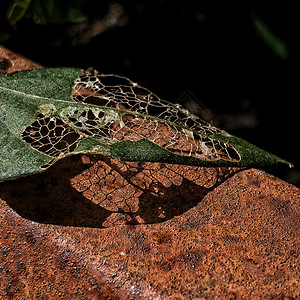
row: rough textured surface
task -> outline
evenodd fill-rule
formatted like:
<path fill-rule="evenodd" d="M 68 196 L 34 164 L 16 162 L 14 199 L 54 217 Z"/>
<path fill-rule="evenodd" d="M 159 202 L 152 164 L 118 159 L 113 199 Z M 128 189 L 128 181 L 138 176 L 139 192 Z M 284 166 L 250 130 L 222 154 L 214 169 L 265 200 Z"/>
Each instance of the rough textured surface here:
<path fill-rule="evenodd" d="M 109 225 L 110 217 L 115 210 L 113 201 L 103 207 L 92 186 L 85 183 L 102 183 L 101 179 L 90 176 L 96 168 L 102 170 L 102 174 L 109 170 L 111 160 L 90 162 L 94 157 L 76 157 L 67 159 L 50 168 L 45 174 L 2 183 L 0 187 L 0 299 L 7 299 L 127 299 L 203 299 L 207 298 L 248 299 L 291 299 L 299 297 L 299 208 L 300 190 L 262 171 L 253 169 L 230 174 L 221 169 L 214 173 L 211 169 L 202 170 L 201 176 L 196 177 L 193 167 L 180 177 L 168 176 L 174 180 L 167 181 L 165 169 L 162 174 L 161 165 L 152 165 L 151 178 L 162 184 L 152 186 L 157 197 L 144 197 L 148 204 L 131 202 L 129 212 L 139 212 L 136 223 L 149 222 L 153 224 L 123 225 L 102 228 Z M 118 183 L 120 188 L 116 198 L 136 191 L 124 188 L 123 179 L 116 174 L 114 184 Z M 110 181 L 105 181 L 105 191 L 109 192 Z M 137 175 L 132 173 L 131 181 Z M 146 189 L 140 189 L 144 194 Z M 161 201 L 158 206 L 155 201 Z"/>
<path fill-rule="evenodd" d="M 22 70 L 37 68 L 41 68 L 42 66 L 28 59 L 5 48 L 1 45 L 0 46 L 0 61 L 4 60 L 5 59 L 9 60 L 11 64 L 8 71 L 11 72 Z"/>
<path fill-rule="evenodd" d="M 255 170 L 248 170 L 236 174 L 204 197 L 200 203 L 185 213 L 168 221 L 149 225 L 117 226 L 108 228 L 72 227 L 36 223 L 21 217 L 5 202 L 1 200 L 0 295 L 17 299 L 17 296 L 27 295 L 29 299 L 49 295 L 64 295 L 73 299 L 82 299 L 96 297 L 147 299 L 151 296 L 155 299 L 164 299 L 170 296 L 186 299 L 196 297 L 230 297 L 234 299 L 260 297 L 267 299 L 295 298 L 299 292 L 299 263 L 297 256 L 299 250 L 298 237 L 299 220 L 297 215 L 300 195 L 299 190 L 265 173 Z"/>

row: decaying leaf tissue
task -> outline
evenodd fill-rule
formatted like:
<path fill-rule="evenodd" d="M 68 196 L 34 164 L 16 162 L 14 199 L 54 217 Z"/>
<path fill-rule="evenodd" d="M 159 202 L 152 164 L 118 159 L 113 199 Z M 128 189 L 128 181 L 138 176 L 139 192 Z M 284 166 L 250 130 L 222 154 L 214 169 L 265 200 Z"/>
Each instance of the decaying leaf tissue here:
<path fill-rule="evenodd" d="M 124 77 L 113 75 L 103 75 L 93 71 L 83 71 L 79 69 L 66 68 L 54 69 L 50 68 L 17 72 L 0 78 L 0 151 L 1 155 L 0 170 L 0 181 L 41 172 L 56 161 L 71 154 L 86 153 L 99 154 L 116 158 L 125 161 L 147 161 L 210 167 L 237 166 L 255 166 L 262 167 L 279 163 L 289 163 L 217 128 L 203 121 L 179 105 L 159 99 L 155 94 Z"/>

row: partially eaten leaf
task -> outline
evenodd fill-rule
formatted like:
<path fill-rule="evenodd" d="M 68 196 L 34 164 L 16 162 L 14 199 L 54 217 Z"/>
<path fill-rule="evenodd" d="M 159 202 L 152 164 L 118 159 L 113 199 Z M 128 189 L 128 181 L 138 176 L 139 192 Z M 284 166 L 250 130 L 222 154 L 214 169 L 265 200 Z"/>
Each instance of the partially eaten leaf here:
<path fill-rule="evenodd" d="M 137 161 L 160 162 L 198 166 L 216 167 L 231 166 L 236 167 L 243 166 L 264 167 L 281 163 L 292 165 L 288 162 L 258 148 L 251 144 L 205 122 L 179 105 L 159 99 L 155 94 L 124 77 L 113 75 L 105 75 L 92 71 L 84 71 L 72 68 L 50 68 L 22 71 L 0 77 L 0 181 L 41 172 L 63 157 L 81 153 L 99 154 L 116 158 L 126 161 Z"/>

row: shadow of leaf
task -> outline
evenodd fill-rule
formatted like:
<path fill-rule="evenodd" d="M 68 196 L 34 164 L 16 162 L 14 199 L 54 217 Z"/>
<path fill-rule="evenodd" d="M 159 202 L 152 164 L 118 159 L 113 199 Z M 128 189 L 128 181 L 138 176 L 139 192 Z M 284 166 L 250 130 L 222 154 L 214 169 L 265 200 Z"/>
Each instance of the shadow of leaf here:
<path fill-rule="evenodd" d="M 1 183 L 0 188 L 0 197 L 22 217 L 41 223 L 46 223 L 67 226 L 98 227 L 98 228 L 124 224 L 155 223 L 166 221 L 185 212 L 199 203 L 205 195 L 237 171 L 237 169 L 223 168 L 205 168 L 155 163 L 122 162 L 108 157 L 90 156 L 81 157 L 77 155 L 68 157 L 59 161 L 43 173 Z"/>

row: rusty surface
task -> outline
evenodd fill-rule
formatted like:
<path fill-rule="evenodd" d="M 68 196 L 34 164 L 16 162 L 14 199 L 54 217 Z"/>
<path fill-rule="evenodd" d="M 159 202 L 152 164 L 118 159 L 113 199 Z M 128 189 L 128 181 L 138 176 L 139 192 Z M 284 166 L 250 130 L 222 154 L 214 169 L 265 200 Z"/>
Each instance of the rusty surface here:
<path fill-rule="evenodd" d="M 41 68 L 42 66 L 18 54 L 7 49 L 1 45 L 0 46 L 0 61 L 7 60 L 9 60 L 11 65 L 9 67 L 7 71 L 10 73 L 13 72 L 21 70 L 37 68 Z"/>
<path fill-rule="evenodd" d="M 292 299 L 299 296 L 299 208 L 300 190 L 262 171 L 253 169 L 241 171 L 224 169 L 212 169 L 154 164 L 123 163 L 109 158 L 88 156 L 75 156 L 60 161 L 44 173 L 0 184 L 0 299 L 203 299 L 207 298 L 248 299 Z M 7 58 L 8 54 L 0 46 L 0 57 Z M 135 225 L 111 225 L 129 223 Z"/>

